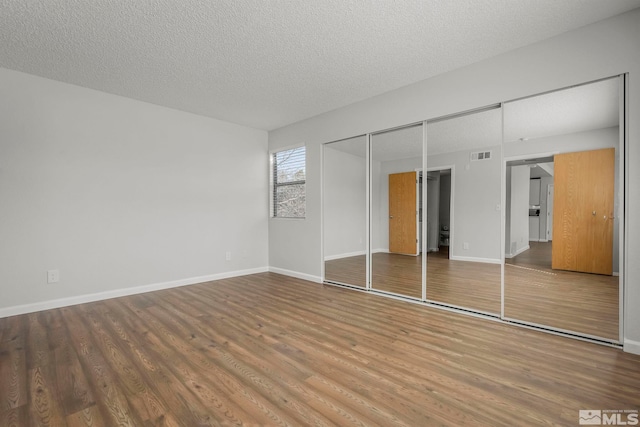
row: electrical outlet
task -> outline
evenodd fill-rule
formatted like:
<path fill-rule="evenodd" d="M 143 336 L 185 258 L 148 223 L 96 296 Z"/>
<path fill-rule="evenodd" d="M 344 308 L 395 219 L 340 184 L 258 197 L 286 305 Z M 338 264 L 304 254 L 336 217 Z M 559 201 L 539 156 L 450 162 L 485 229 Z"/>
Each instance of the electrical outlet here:
<path fill-rule="evenodd" d="M 60 278 L 59 270 L 48 270 L 47 273 L 47 283 L 51 284 L 52 283 L 58 283 Z"/>
<path fill-rule="evenodd" d="M 464 242 L 463 244 L 463 248 L 464 250 L 468 250 L 469 248 L 469 244 L 468 242 Z"/>
<path fill-rule="evenodd" d="M 231 259 L 231 252 L 229 251 L 227 251 L 225 257 L 226 261 L 230 261 Z"/>

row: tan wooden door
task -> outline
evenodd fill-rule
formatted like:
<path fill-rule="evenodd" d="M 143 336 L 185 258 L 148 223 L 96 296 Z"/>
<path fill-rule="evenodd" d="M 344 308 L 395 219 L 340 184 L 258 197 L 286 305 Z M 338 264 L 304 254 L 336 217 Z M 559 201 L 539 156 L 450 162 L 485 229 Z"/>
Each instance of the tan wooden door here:
<path fill-rule="evenodd" d="M 418 245 L 417 238 L 418 234 L 417 203 L 417 172 L 412 172 L 389 174 L 389 252 L 396 253 L 418 255 Z"/>
<path fill-rule="evenodd" d="M 599 150 L 562 154 L 554 156 L 554 196 L 552 254 L 552 268 L 556 269 L 610 275 L 613 271 L 614 184 L 615 180 L 615 150 L 613 148 Z"/>

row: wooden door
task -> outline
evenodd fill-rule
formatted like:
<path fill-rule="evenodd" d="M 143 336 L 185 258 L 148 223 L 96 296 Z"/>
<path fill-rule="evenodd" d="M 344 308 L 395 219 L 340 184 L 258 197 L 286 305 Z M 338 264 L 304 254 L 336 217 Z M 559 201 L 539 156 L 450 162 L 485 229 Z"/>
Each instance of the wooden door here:
<path fill-rule="evenodd" d="M 389 252 L 396 253 L 418 255 L 418 239 L 417 194 L 417 172 L 412 172 L 389 174 Z"/>
<path fill-rule="evenodd" d="M 613 270 L 614 185 L 615 181 L 615 150 L 613 148 L 599 150 L 562 154 L 554 156 L 554 199 L 552 253 L 552 268 L 564 270 L 611 275 Z"/>

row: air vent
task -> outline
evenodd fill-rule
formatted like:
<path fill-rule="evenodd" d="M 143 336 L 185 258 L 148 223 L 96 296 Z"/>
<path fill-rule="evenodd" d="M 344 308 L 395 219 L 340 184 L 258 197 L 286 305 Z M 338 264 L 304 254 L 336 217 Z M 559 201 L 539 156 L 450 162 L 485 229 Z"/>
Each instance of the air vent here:
<path fill-rule="evenodd" d="M 490 151 L 482 151 L 480 152 L 475 152 L 471 153 L 471 160 L 473 161 L 486 160 L 491 159 L 492 152 Z"/>

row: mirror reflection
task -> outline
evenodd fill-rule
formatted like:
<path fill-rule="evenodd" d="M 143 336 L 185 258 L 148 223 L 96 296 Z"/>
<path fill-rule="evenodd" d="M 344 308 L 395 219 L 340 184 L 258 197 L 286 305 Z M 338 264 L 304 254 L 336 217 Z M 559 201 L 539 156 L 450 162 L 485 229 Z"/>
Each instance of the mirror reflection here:
<path fill-rule="evenodd" d="M 324 253 L 325 281 L 359 287 L 366 287 L 366 178 L 366 150 L 367 140 L 365 136 L 325 144 L 323 149 L 324 239 Z"/>
<path fill-rule="evenodd" d="M 505 128 L 505 157 L 518 158 L 506 162 L 505 263 L 505 317 L 557 329 L 615 341 L 619 339 L 619 249 L 620 191 L 618 186 L 620 142 L 619 79 L 615 78 L 508 103 L 504 105 Z"/>
<path fill-rule="evenodd" d="M 499 316 L 501 307 L 501 150 L 502 129 L 500 109 L 496 107 L 482 111 L 427 123 L 427 236 L 427 300 Z"/>
<path fill-rule="evenodd" d="M 418 299 L 422 299 L 422 271 L 421 242 L 422 230 L 422 184 L 421 173 L 423 162 L 423 125 L 415 125 L 382 133 L 371 135 L 371 205 L 372 209 L 371 256 L 371 285 L 373 289 Z"/>

